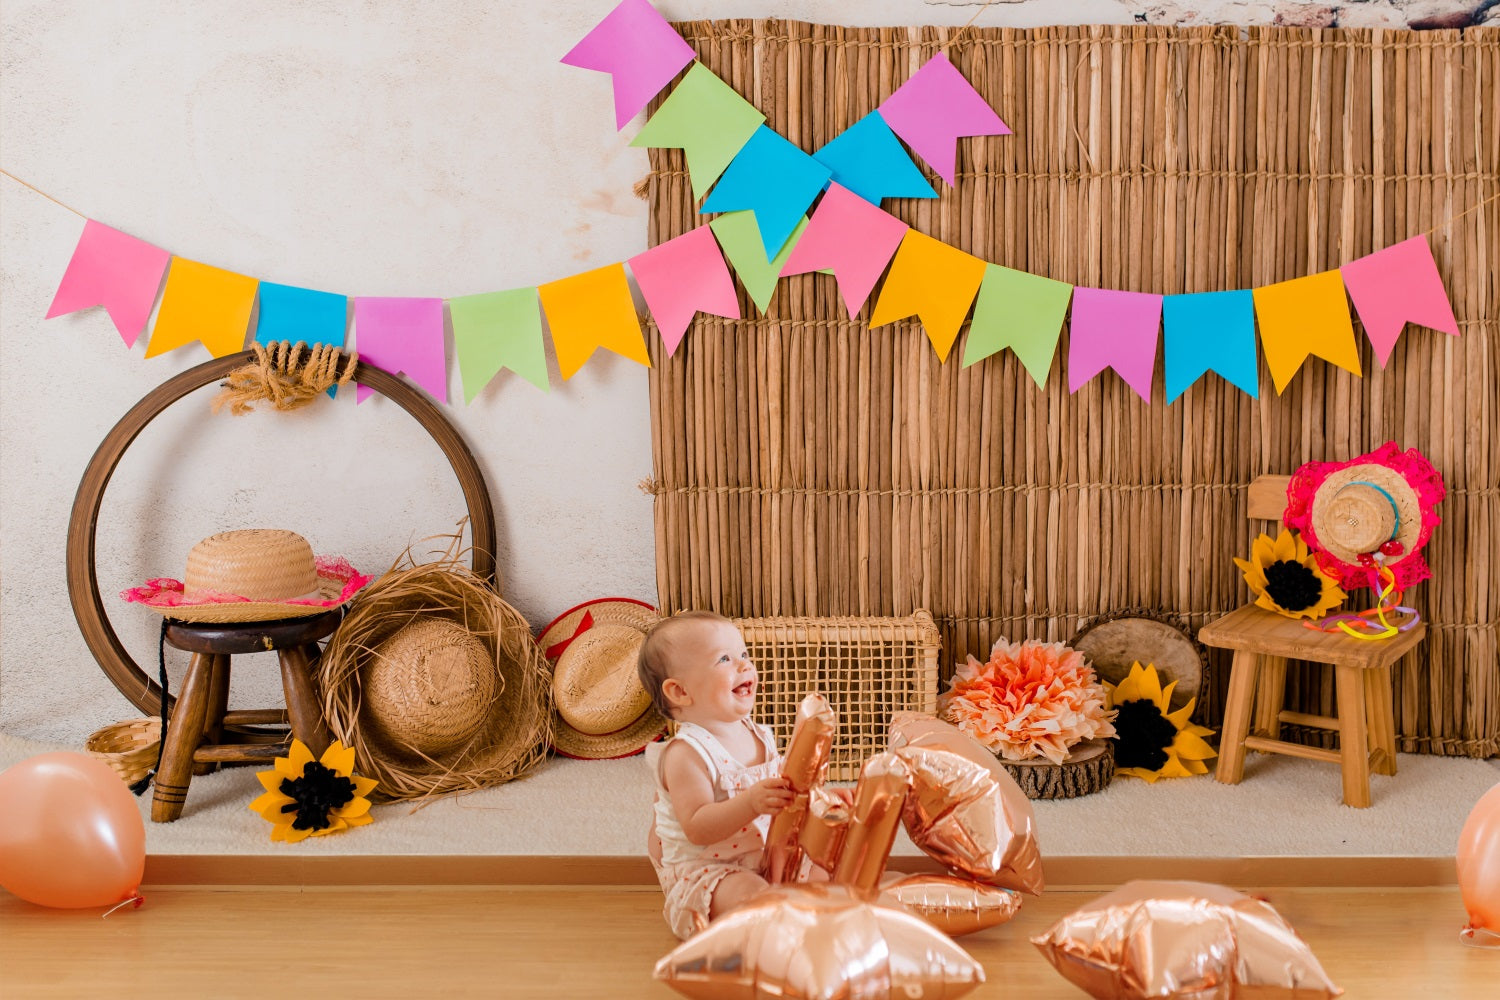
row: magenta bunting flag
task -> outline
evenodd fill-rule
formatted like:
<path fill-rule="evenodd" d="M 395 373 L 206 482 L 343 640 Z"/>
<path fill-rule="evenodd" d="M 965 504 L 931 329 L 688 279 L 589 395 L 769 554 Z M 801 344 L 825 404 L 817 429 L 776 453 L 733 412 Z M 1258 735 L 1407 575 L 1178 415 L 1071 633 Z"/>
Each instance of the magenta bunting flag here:
<path fill-rule="evenodd" d="M 447 403 L 447 378 L 445 356 L 443 302 L 442 298 L 354 297 L 355 348 L 360 360 L 394 374 L 404 373 L 440 402 Z M 356 391 L 357 402 L 363 402 L 374 390 L 361 384 Z"/>
<path fill-rule="evenodd" d="M 1344 265 L 1340 269 L 1346 290 L 1352 300 L 1381 367 L 1385 366 L 1407 321 L 1457 336 L 1460 330 L 1426 236 L 1416 236 Z"/>
<path fill-rule="evenodd" d="M 1068 365 L 1069 392 L 1075 392 L 1106 368 L 1113 368 L 1144 401 L 1150 401 L 1162 310 L 1163 295 L 1082 287 L 1076 287 L 1073 292 Z"/>
<path fill-rule="evenodd" d="M 988 103 L 949 60 L 946 54 L 940 51 L 878 107 L 881 119 L 918 155 L 951 185 L 956 181 L 956 140 L 962 136 L 1009 135 L 1011 130 Z"/>
<path fill-rule="evenodd" d="M 908 228 L 906 224 L 865 199 L 836 183 L 831 182 L 782 270 L 783 277 L 831 268 L 851 320 L 859 312 L 901 243 Z"/>
<path fill-rule="evenodd" d="M 624 0 L 561 59 L 564 64 L 610 73 L 613 81 L 617 129 L 621 129 L 694 58 L 694 51 L 647 0 Z"/>
<path fill-rule="evenodd" d="M 93 306 L 103 305 L 127 346 L 132 346 L 145 327 L 171 256 L 168 252 L 92 220 L 88 219 L 46 316 L 51 318 Z"/>
<path fill-rule="evenodd" d="M 728 318 L 741 318 L 733 280 L 710 226 L 706 224 L 632 258 L 628 262 L 669 355 L 673 354 L 698 311 Z"/>

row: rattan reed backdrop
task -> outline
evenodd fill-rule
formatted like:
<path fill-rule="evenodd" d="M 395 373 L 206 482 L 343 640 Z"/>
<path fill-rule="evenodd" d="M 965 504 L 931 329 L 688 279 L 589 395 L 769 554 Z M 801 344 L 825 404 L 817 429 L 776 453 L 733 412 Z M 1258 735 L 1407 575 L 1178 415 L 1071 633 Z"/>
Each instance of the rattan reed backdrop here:
<path fill-rule="evenodd" d="M 651 379 L 659 598 L 665 611 L 706 605 L 729 615 L 899 615 L 930 608 L 944 636 L 946 668 L 1001 636 L 1066 639 L 1090 616 L 1133 606 L 1173 610 L 1197 626 L 1243 602 L 1247 591 L 1228 557 L 1249 550 L 1246 486 L 1258 473 L 1289 473 L 1303 461 L 1346 459 L 1390 439 L 1426 452 L 1445 476 L 1450 490 L 1429 553 L 1436 577 L 1410 595 L 1430 621 L 1430 640 L 1396 670 L 1397 721 L 1403 749 L 1476 756 L 1500 753 L 1500 429 L 1500 201 L 1436 231 L 1432 239 L 1464 336 L 1409 328 L 1383 372 L 1363 345 L 1363 379 L 1313 359 L 1279 398 L 1265 376 L 1259 402 L 1210 375 L 1168 407 L 1159 372 L 1150 406 L 1110 372 L 1070 396 L 1059 363 L 1038 390 L 1009 351 L 962 370 L 962 345 L 941 365 L 915 321 L 871 330 L 846 318 L 831 276 L 786 279 L 764 317 L 734 321 L 702 316 L 672 359 L 654 337 Z M 790 22 L 733 20 L 678 25 L 703 61 L 766 113 L 770 125 L 811 151 L 871 110 L 951 37 L 950 56 L 1014 129 L 1014 136 L 961 140 L 956 187 L 937 182 L 938 200 L 887 202 L 885 206 L 922 231 L 988 260 L 1079 284 L 1168 294 L 1256 286 L 1324 270 L 1428 229 L 1500 191 L 1500 31 L 1390 32 L 1232 28 L 854 29 Z M 653 245 L 699 225 L 680 150 L 654 150 L 648 184 Z M 1294 668 L 1289 707 L 1333 715 L 1330 671 Z M 1214 662 L 1220 701 L 1228 662 Z"/>

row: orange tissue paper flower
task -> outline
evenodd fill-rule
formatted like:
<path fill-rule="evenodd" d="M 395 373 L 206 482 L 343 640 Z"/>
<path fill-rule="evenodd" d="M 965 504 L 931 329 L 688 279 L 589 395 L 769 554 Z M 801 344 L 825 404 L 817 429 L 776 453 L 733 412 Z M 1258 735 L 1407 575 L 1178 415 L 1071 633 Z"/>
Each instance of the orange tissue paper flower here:
<path fill-rule="evenodd" d="M 1116 713 L 1106 709 L 1106 694 L 1095 673 L 1079 652 L 1061 643 L 1047 643 L 1031 640 L 1012 644 L 1002 637 L 993 647 L 988 662 L 981 663 L 971 655 L 950 680 L 950 689 L 939 698 L 939 714 L 1006 760 L 1044 757 L 1054 763 L 1063 763 L 1072 748 L 1082 741 L 1115 736 L 1111 721 Z"/>

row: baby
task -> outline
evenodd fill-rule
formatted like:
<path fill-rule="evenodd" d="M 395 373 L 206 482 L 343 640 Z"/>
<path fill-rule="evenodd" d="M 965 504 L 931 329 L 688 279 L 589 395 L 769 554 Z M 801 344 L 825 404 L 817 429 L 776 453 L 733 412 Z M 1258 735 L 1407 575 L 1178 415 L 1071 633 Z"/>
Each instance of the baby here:
<path fill-rule="evenodd" d="M 688 611 L 660 621 L 645 638 L 638 659 L 639 678 L 659 711 L 676 722 L 676 737 L 647 746 L 646 755 L 655 777 L 654 824 L 649 852 L 665 894 L 664 914 L 674 933 L 684 939 L 768 886 L 758 873 L 770 817 L 794 799 L 789 783 L 781 775 L 781 761 L 771 729 L 751 721 L 758 675 L 738 629 L 730 620 L 709 611 Z"/>

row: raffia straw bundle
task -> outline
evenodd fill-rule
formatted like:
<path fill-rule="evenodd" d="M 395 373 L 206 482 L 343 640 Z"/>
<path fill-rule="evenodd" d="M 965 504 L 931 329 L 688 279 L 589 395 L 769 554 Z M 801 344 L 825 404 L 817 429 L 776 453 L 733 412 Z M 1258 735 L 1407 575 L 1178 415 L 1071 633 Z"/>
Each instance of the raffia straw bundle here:
<path fill-rule="evenodd" d="M 359 772 L 380 781 L 374 796 L 381 800 L 417 799 L 492 786 L 521 776 L 542 761 L 551 738 L 551 673 L 525 619 L 468 568 L 455 544 L 438 561 L 415 565 L 409 550 L 391 569 L 363 590 L 331 639 L 317 666 L 325 717 L 335 737 L 355 749 Z"/>

